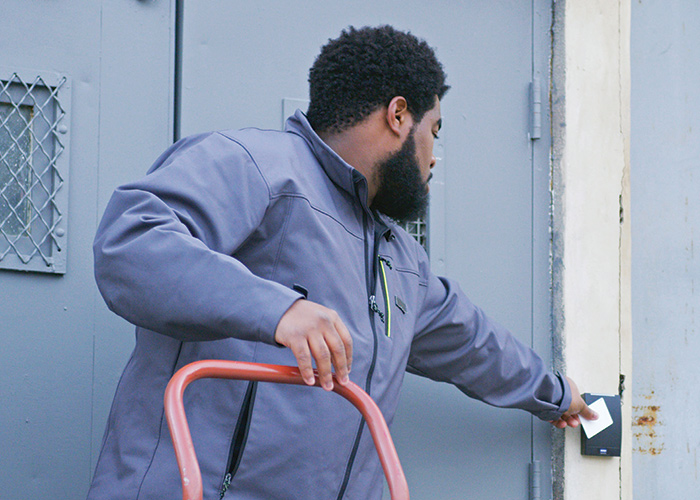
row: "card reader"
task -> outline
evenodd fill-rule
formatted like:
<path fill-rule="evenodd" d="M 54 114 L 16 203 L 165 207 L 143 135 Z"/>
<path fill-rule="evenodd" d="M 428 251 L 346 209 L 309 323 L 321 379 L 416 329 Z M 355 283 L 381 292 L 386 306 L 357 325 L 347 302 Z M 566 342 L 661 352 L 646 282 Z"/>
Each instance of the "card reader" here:
<path fill-rule="evenodd" d="M 612 424 L 602 430 L 588 439 L 585 430 L 581 428 L 581 454 L 592 456 L 620 456 L 621 450 L 622 421 L 621 416 L 621 400 L 619 395 L 610 396 L 585 393 L 581 395 L 588 406 L 602 399 L 612 419 Z"/>

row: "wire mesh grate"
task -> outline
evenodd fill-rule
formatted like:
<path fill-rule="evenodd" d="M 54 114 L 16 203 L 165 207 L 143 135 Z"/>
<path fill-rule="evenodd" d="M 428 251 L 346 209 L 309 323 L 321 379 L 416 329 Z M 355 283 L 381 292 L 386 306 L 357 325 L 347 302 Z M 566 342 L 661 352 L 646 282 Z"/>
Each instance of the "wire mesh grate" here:
<path fill-rule="evenodd" d="M 422 217 L 413 221 L 406 222 L 403 226 L 406 231 L 422 246 L 427 250 L 427 223 Z"/>
<path fill-rule="evenodd" d="M 65 209 L 58 200 L 60 191 L 65 186 L 65 179 L 58 167 L 58 161 L 65 149 L 59 129 L 66 112 L 58 97 L 67 80 L 62 76 L 52 86 L 40 75 L 26 82 L 15 72 L 9 78 L 0 80 L 0 264 L 14 256 L 24 265 L 38 259 L 48 268 L 54 266 L 54 253 L 63 251 L 63 230 L 58 227 L 63 222 Z"/>

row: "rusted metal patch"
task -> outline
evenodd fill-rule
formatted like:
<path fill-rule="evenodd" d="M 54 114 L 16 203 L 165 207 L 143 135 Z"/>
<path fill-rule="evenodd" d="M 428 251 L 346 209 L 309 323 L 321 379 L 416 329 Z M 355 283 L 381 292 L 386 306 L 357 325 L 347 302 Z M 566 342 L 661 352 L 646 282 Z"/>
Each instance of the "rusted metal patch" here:
<path fill-rule="evenodd" d="M 662 433 L 663 422 L 661 420 L 661 410 L 659 405 L 655 404 L 633 406 L 633 418 L 632 423 L 633 429 L 634 445 L 633 452 L 651 455 L 659 455 L 665 448 Z M 652 390 L 650 394 L 642 397 L 651 403 L 654 398 L 654 393 Z"/>

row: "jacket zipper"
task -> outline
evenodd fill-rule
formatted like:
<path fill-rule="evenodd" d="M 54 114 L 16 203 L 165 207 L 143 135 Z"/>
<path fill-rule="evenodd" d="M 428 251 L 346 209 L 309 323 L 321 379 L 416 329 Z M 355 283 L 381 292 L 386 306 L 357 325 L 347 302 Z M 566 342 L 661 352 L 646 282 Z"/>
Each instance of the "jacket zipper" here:
<path fill-rule="evenodd" d="M 380 319 L 384 316 L 386 317 L 385 322 L 385 334 L 387 338 L 391 338 L 391 306 L 389 297 L 390 297 L 385 267 L 392 268 L 390 261 L 380 256 L 378 258 L 381 277 L 381 286 L 384 297 L 385 309 L 385 314 L 380 314 Z"/>
<path fill-rule="evenodd" d="M 365 236 L 365 265 L 367 280 L 367 289 L 369 297 L 370 320 L 373 337 L 373 351 L 372 360 L 369 368 L 365 386 L 365 393 L 370 394 L 372 377 L 376 365 L 378 346 L 378 341 L 376 329 L 374 309 L 371 304 L 374 303 L 374 307 L 378 309 L 375 294 L 377 270 L 375 264 L 377 260 L 380 239 L 388 229 L 382 227 L 381 233 L 374 229 L 374 239 L 373 252 L 370 257 L 369 252 L 368 229 L 368 216 L 366 212 L 363 215 L 363 220 Z M 365 421 L 361 418 L 356 434 L 353 446 L 346 468 L 342 484 L 336 500 L 341 500 L 347 488 L 352 469 L 359 445 Z"/>
<path fill-rule="evenodd" d="M 379 316 L 381 322 L 384 323 L 385 321 L 385 317 L 384 313 L 379 307 L 376 300 L 376 296 L 372 294 L 369 298 L 369 301 L 370 309 Z"/>
<path fill-rule="evenodd" d="M 257 386 L 257 382 L 250 382 L 248 385 L 231 443 L 226 471 L 220 492 L 220 500 L 223 499 L 240 464 L 249 431 Z"/>

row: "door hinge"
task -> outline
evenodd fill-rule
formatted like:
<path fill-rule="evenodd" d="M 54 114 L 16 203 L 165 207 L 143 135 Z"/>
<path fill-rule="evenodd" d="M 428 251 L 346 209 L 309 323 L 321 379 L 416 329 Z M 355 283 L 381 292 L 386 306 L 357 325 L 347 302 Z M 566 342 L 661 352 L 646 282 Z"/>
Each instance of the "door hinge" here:
<path fill-rule="evenodd" d="M 535 76 L 530 84 L 530 127 L 529 136 L 530 140 L 536 140 L 541 138 L 541 109 L 542 103 L 540 79 Z"/>
<path fill-rule="evenodd" d="M 540 486 L 541 478 L 540 460 L 534 460 L 530 465 L 529 473 L 530 485 L 530 500 L 541 500 L 541 490 Z"/>

